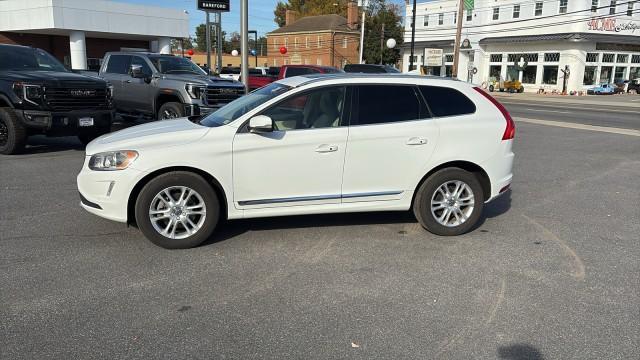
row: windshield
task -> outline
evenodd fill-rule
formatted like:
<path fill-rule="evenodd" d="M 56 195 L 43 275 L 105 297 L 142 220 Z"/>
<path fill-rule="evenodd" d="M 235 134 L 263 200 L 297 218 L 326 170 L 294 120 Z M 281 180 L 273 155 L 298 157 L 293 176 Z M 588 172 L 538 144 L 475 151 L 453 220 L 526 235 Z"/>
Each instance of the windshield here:
<path fill-rule="evenodd" d="M 214 127 L 228 124 L 260 105 L 291 89 L 291 87 L 277 83 L 272 83 L 245 96 L 239 98 L 222 107 L 201 120 L 200 124 L 209 127 Z"/>
<path fill-rule="evenodd" d="M 188 73 L 200 75 L 206 75 L 206 72 L 199 67 L 188 59 L 180 57 L 168 56 L 149 56 L 149 58 L 157 70 L 159 72 L 163 74 L 180 73 Z"/>
<path fill-rule="evenodd" d="M 14 70 L 43 71 L 48 71 L 67 72 L 68 70 L 57 60 L 45 51 L 40 49 L 25 47 L 16 47 L 12 46 L 8 47 L 0 46 L 0 71 Z"/>

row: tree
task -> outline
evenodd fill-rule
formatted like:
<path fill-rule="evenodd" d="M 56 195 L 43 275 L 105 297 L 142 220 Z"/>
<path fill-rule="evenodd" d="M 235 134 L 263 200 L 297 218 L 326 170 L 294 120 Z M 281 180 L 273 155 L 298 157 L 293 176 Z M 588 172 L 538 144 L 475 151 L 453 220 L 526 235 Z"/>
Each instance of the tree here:
<path fill-rule="evenodd" d="M 394 4 L 387 4 L 385 0 L 370 0 L 368 10 L 368 15 L 366 19 L 365 28 L 364 50 L 363 56 L 367 63 L 380 63 L 381 59 L 383 64 L 397 64 L 400 58 L 400 47 L 403 41 L 403 28 L 401 22 L 400 10 L 398 6 Z M 386 40 L 393 37 L 397 43 L 395 49 L 388 49 L 386 46 Z M 383 45 L 381 53 L 380 43 L 382 27 L 384 23 Z"/>
<path fill-rule="evenodd" d="M 201 24 L 196 27 L 196 38 L 195 40 L 196 44 L 196 48 L 197 50 L 202 52 L 207 51 L 206 42 L 206 24 Z M 210 34 L 213 44 L 213 40 L 215 40 L 215 34 L 213 30 L 212 28 Z"/>

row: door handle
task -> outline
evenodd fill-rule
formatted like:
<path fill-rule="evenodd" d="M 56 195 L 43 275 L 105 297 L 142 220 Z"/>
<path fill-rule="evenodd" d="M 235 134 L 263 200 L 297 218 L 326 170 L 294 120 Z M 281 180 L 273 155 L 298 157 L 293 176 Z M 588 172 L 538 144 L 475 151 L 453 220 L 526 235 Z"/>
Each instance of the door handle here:
<path fill-rule="evenodd" d="M 334 152 L 338 150 L 338 146 L 336 145 L 328 145 L 325 144 L 318 146 L 315 151 L 319 153 L 323 153 Z"/>
<path fill-rule="evenodd" d="M 428 141 L 426 138 L 420 137 L 412 137 L 408 139 L 406 143 L 408 145 L 424 145 L 428 143 Z"/>

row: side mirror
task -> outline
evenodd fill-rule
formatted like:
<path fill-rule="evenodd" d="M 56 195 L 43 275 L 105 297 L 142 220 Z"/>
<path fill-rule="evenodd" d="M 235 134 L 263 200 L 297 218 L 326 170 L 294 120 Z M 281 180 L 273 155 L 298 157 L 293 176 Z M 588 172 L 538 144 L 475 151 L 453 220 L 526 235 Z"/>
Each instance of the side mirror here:
<path fill-rule="evenodd" d="M 273 132 L 273 123 L 272 119 L 268 116 L 262 115 L 252 117 L 249 121 L 248 128 L 250 132 L 254 133 Z"/>
<path fill-rule="evenodd" d="M 144 78 L 145 76 L 143 72 L 142 71 L 142 67 L 143 66 L 134 64 L 130 66 L 130 73 L 133 78 Z"/>

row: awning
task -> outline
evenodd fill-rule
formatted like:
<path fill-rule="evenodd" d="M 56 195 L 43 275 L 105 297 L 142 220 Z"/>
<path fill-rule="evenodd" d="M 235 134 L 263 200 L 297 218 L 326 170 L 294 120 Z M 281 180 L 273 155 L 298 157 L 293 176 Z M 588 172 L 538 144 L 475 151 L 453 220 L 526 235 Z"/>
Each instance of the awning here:
<path fill-rule="evenodd" d="M 530 35 L 518 36 L 490 37 L 479 40 L 480 45 L 503 43 L 545 42 L 546 41 L 573 41 L 577 42 L 584 41 L 603 42 L 610 43 L 625 44 L 640 45 L 640 36 L 629 35 L 611 34 L 579 33 L 563 33 L 559 34 Z"/>

